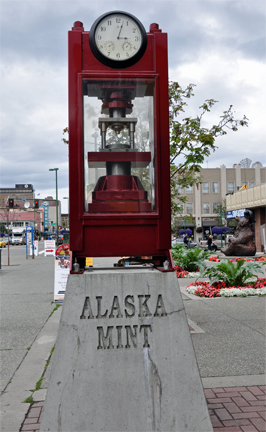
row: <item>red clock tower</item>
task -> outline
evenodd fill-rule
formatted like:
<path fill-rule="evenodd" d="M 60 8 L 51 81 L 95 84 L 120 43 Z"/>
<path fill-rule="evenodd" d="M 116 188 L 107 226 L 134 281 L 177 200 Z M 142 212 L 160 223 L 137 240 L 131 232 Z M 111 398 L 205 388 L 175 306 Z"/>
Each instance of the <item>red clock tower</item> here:
<path fill-rule="evenodd" d="M 69 34 L 69 197 L 70 219 L 70 246 L 72 253 L 72 264 L 77 261 L 81 272 L 85 268 L 85 256 L 99 257 L 104 256 L 120 257 L 124 256 L 139 257 L 148 257 L 157 269 L 164 271 L 172 271 L 171 246 L 170 182 L 169 145 L 168 86 L 167 34 L 163 33 L 157 24 L 151 24 L 148 34 L 138 19 L 130 14 L 118 10 L 103 15 L 95 21 L 90 31 L 85 31 L 81 22 L 76 22 Z"/>

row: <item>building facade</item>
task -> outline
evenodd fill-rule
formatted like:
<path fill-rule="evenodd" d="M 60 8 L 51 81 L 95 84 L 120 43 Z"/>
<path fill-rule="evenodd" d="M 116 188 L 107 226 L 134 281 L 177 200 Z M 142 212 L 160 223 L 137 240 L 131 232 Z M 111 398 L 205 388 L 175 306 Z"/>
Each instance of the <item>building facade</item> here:
<path fill-rule="evenodd" d="M 38 199 L 39 203 L 39 209 L 33 209 L 35 197 L 33 185 L 31 184 L 16 184 L 14 188 L 0 188 L 0 223 L 2 223 L 10 228 L 15 227 L 19 227 L 34 226 L 35 221 L 35 229 L 41 232 L 55 232 L 57 219 L 56 210 L 56 201 L 52 196 L 48 196 L 44 199 Z M 58 225 L 61 226 L 61 203 L 58 199 Z M 8 210 L 8 201 L 11 197 L 14 201 L 14 208 Z"/>
<path fill-rule="evenodd" d="M 231 168 L 226 168 L 225 164 L 218 168 L 205 168 L 201 169 L 202 182 L 198 187 L 194 185 L 179 192 L 187 197 L 187 201 L 183 206 L 183 211 L 176 217 L 177 221 L 173 225 L 178 226 L 182 228 L 186 227 L 192 230 L 194 239 L 197 240 L 204 238 L 211 232 L 212 227 L 219 225 L 220 221 L 225 222 L 226 214 L 221 214 L 220 208 L 227 195 L 237 192 L 242 186 L 246 185 L 248 189 L 266 183 L 266 167 L 262 167 L 258 163 L 252 168 L 242 168 L 240 164 L 236 164 Z"/>
<path fill-rule="evenodd" d="M 34 229 L 38 231 L 42 231 L 44 217 L 43 213 L 43 209 L 34 210 L 32 209 L 15 209 L 0 209 L 0 223 L 4 225 L 7 229 L 11 230 L 13 228 L 25 228 L 30 226 L 36 228 Z"/>
<path fill-rule="evenodd" d="M 1 208 L 5 208 L 8 203 L 8 198 L 12 198 L 17 201 L 17 200 L 20 201 L 25 202 L 28 200 L 32 200 L 35 198 L 33 185 L 29 184 L 16 184 L 14 188 L 0 188 L 0 206 Z"/>

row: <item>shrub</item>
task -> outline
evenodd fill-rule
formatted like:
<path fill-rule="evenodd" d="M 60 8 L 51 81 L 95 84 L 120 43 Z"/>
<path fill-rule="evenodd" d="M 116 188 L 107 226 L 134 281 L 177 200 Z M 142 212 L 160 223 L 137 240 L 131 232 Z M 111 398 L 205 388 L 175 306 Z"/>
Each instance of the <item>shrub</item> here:
<path fill-rule="evenodd" d="M 235 287 L 247 285 L 249 279 L 256 277 L 257 279 L 255 272 L 259 273 L 263 273 L 261 269 L 261 265 L 255 262 L 249 262 L 245 265 L 245 259 L 240 259 L 235 262 L 227 261 L 221 262 L 217 264 L 213 264 L 204 270 L 203 275 L 205 277 L 209 277 L 212 285 L 216 281 L 222 281 L 226 283 L 226 286 L 230 287 L 235 286 Z"/>
<path fill-rule="evenodd" d="M 173 245 L 172 250 L 172 255 L 174 263 L 179 266 L 184 270 L 190 272 L 196 272 L 203 263 L 205 259 L 206 259 L 210 256 L 210 252 L 203 250 L 198 247 L 190 248 L 186 248 L 182 245 Z"/>

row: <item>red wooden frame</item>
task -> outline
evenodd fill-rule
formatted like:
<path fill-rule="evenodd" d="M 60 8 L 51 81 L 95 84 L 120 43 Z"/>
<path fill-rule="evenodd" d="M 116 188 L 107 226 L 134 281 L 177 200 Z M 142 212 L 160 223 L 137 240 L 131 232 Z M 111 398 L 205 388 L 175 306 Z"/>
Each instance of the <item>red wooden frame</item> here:
<path fill-rule="evenodd" d="M 80 268 L 84 269 L 86 256 L 98 257 L 103 256 L 152 256 L 157 267 L 163 270 L 163 261 L 168 260 L 170 264 L 168 268 L 171 272 L 173 265 L 170 251 L 171 245 L 170 177 L 169 150 L 168 81 L 167 42 L 167 33 L 162 33 L 157 24 L 151 24 L 150 31 L 147 35 L 148 42 L 146 52 L 136 64 L 124 69 L 113 69 L 99 62 L 92 53 L 89 44 L 89 32 L 85 31 L 81 22 L 75 22 L 73 27 L 69 34 L 69 207 L 70 243 L 73 259 L 79 262 Z M 155 165 L 156 211 L 143 213 L 90 213 L 84 211 L 83 134 L 83 116 L 82 83 L 84 79 L 95 79 L 104 77 L 109 79 L 138 78 L 150 78 L 155 80 L 155 129 L 154 133 L 155 143 Z M 89 153 L 89 157 L 93 160 L 93 154 Z M 141 158 L 149 158 L 142 153 Z"/>

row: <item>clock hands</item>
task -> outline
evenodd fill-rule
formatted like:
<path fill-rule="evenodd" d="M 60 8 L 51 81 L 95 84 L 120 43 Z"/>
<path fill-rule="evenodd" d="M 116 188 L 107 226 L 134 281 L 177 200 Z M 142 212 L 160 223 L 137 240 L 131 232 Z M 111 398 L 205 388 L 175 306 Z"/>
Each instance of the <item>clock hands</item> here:
<path fill-rule="evenodd" d="M 117 39 L 120 39 L 120 36 L 124 22 L 123 20 L 121 27 L 120 25 L 120 29 L 117 37 Z"/>
<path fill-rule="evenodd" d="M 132 38 L 124 37 L 120 37 L 121 32 L 124 24 L 124 21 L 123 21 L 120 27 L 120 29 L 117 37 L 118 41 L 119 39 L 122 40 L 127 40 Z"/>

